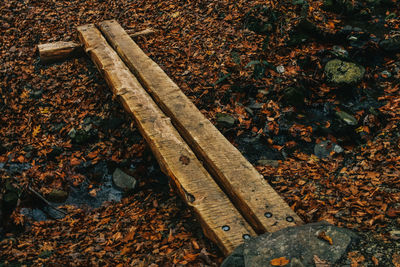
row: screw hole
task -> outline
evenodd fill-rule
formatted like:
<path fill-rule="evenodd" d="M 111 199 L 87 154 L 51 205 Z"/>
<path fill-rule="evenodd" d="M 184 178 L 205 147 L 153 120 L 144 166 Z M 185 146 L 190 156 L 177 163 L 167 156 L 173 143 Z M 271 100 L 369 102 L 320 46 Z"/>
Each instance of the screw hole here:
<path fill-rule="evenodd" d="M 231 228 L 227 225 L 223 225 L 225 226 L 222 226 L 222 230 L 225 231 L 229 231 L 230 229 Z"/>
<path fill-rule="evenodd" d="M 272 217 L 272 213 L 271 212 L 267 212 L 263 215 L 267 218 L 271 218 Z"/>

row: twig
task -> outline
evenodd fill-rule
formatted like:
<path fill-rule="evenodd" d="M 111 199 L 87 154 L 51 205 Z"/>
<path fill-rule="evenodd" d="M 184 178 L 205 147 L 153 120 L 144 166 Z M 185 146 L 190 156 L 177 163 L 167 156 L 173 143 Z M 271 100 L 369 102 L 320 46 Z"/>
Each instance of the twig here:
<path fill-rule="evenodd" d="M 126 31 L 131 38 L 137 37 L 138 36 L 142 36 L 149 35 L 155 33 L 155 31 L 151 28 L 150 28 L 137 32 L 135 32 L 131 30 L 126 30 Z"/>
<path fill-rule="evenodd" d="M 51 208 L 65 215 L 68 215 L 68 213 L 67 213 L 62 210 L 55 207 L 39 193 L 29 186 L 28 185 L 28 189 L 33 193 L 39 198 L 43 201 Z"/>

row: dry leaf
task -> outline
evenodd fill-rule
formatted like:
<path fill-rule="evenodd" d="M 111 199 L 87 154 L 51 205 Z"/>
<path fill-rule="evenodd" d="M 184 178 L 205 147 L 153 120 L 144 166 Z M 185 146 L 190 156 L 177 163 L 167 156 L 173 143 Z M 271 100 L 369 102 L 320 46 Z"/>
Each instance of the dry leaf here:
<path fill-rule="evenodd" d="M 317 255 L 314 255 L 313 260 L 314 258 L 315 267 L 328 267 L 332 266 L 328 263 L 328 261 L 320 259 Z"/>
<path fill-rule="evenodd" d="M 285 266 L 291 261 L 289 260 L 284 257 L 279 257 L 281 258 L 276 258 L 271 260 L 270 263 L 273 266 Z"/>
<path fill-rule="evenodd" d="M 326 241 L 331 245 L 333 245 L 333 243 L 332 238 L 325 233 L 325 231 L 321 231 L 318 235 L 318 238 L 322 239 Z"/>

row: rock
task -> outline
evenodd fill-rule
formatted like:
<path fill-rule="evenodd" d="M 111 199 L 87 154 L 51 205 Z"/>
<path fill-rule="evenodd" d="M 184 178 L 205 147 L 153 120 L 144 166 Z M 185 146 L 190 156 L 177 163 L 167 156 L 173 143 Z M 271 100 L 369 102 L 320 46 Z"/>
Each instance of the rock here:
<path fill-rule="evenodd" d="M 103 128 L 107 129 L 108 130 L 114 130 L 120 127 L 124 122 L 125 121 L 121 118 L 116 117 L 113 117 L 103 120 L 101 124 L 102 124 Z"/>
<path fill-rule="evenodd" d="M 282 159 L 281 153 L 278 151 L 268 147 L 268 144 L 261 135 L 252 136 L 254 134 L 250 132 L 246 132 L 236 138 L 237 145 L 239 150 L 247 160 L 253 164 L 256 164 L 259 159 L 263 159 L 278 160 Z"/>
<path fill-rule="evenodd" d="M 314 155 L 315 155 L 319 158 L 328 158 L 333 150 L 335 153 L 341 153 L 344 151 L 343 148 L 336 144 L 331 142 L 330 140 L 324 140 L 314 146 Z"/>
<path fill-rule="evenodd" d="M 289 87 L 285 89 L 283 93 L 283 101 L 289 105 L 295 106 L 297 108 L 302 108 L 304 105 L 305 93 L 303 89 L 295 87 Z"/>
<path fill-rule="evenodd" d="M 248 106 L 248 107 L 254 110 L 262 109 L 262 108 L 264 104 L 265 103 L 253 102 L 249 105 Z"/>
<path fill-rule="evenodd" d="M 285 71 L 285 69 L 283 65 L 280 65 L 276 67 L 276 71 L 280 74 L 283 74 Z"/>
<path fill-rule="evenodd" d="M 331 51 L 333 55 L 335 55 L 337 57 L 345 59 L 349 57 L 348 51 L 339 46 L 336 45 L 332 47 L 332 51 Z"/>
<path fill-rule="evenodd" d="M 57 189 L 53 189 L 47 196 L 46 198 L 50 201 L 58 203 L 66 202 L 65 201 L 68 197 L 68 192 L 61 190 Z"/>
<path fill-rule="evenodd" d="M 358 236 L 348 229 L 339 228 L 324 222 L 320 222 L 294 227 L 289 227 L 273 233 L 267 233 L 251 239 L 235 249 L 233 253 L 225 259 L 220 267 L 260 267 L 273 266 L 269 263 L 274 259 L 284 257 L 290 261 L 286 266 L 315 266 L 315 256 L 322 260 L 327 262 L 332 265 L 336 263 L 345 253 L 350 244 L 358 239 Z M 332 239 L 333 245 L 318 236 L 322 233 Z"/>
<path fill-rule="evenodd" d="M 118 168 L 114 171 L 113 176 L 113 181 L 115 185 L 119 188 L 123 190 L 133 190 L 135 187 L 137 182 L 135 178 L 125 173 L 121 170 Z"/>
<path fill-rule="evenodd" d="M 392 52 L 395 51 L 400 50 L 400 36 L 396 36 L 391 38 L 383 40 L 379 43 L 379 46 L 384 50 L 388 52 Z"/>
<path fill-rule="evenodd" d="M 22 208 L 20 211 L 20 212 L 22 215 L 27 216 L 31 218 L 35 221 L 43 221 L 47 220 L 47 216 L 46 215 L 42 210 L 38 209 Z"/>
<path fill-rule="evenodd" d="M 279 162 L 278 160 L 273 160 L 261 159 L 257 161 L 257 165 L 267 166 L 278 167 L 280 163 Z"/>
<path fill-rule="evenodd" d="M 229 128 L 233 126 L 235 122 L 235 118 L 232 116 L 228 114 L 224 113 L 217 113 L 216 115 L 217 119 L 217 123 L 219 126 Z"/>
<path fill-rule="evenodd" d="M 85 144 L 91 142 L 95 142 L 93 141 L 97 140 L 98 136 L 97 130 L 94 129 L 93 130 L 91 125 L 87 125 L 80 129 L 76 130 L 73 128 L 70 130 L 68 134 L 74 144 L 81 144 L 79 145 Z"/>
<path fill-rule="evenodd" d="M 381 72 L 381 75 L 387 78 L 390 78 L 392 76 L 391 72 L 390 72 L 386 70 L 385 70 Z"/>
<path fill-rule="evenodd" d="M 353 116 L 343 111 L 337 111 L 336 114 L 337 117 L 346 124 L 352 126 L 354 126 L 358 124 L 358 123 L 357 119 Z"/>
<path fill-rule="evenodd" d="M 11 208 L 16 206 L 19 198 L 17 193 L 13 192 L 8 192 L 4 194 L 3 200 L 4 202 L 6 207 L 10 207 Z"/>
<path fill-rule="evenodd" d="M 333 59 L 328 62 L 325 66 L 325 74 L 327 77 L 328 82 L 331 82 L 335 84 L 340 85 L 346 84 L 348 85 L 357 83 L 361 81 L 363 77 L 365 72 L 365 68 L 357 64 L 340 60 L 338 59 Z"/>
<path fill-rule="evenodd" d="M 31 97 L 32 98 L 37 99 L 41 98 L 42 94 L 43 94 L 43 90 L 34 90 L 36 91 L 31 91 L 30 95 Z"/>

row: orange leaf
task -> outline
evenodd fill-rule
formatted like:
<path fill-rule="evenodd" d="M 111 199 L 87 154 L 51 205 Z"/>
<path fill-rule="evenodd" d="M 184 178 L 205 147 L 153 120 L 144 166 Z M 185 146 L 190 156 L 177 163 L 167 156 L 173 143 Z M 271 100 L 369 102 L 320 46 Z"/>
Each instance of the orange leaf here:
<path fill-rule="evenodd" d="M 70 159 L 70 162 L 71 166 L 76 166 L 80 164 L 80 160 L 74 157 Z"/>
<path fill-rule="evenodd" d="M 331 237 L 327 235 L 324 231 L 323 231 L 319 233 L 318 236 L 319 238 L 324 240 L 326 241 L 331 245 L 333 245 L 333 242 Z"/>
<path fill-rule="evenodd" d="M 286 265 L 291 261 L 289 260 L 284 257 L 279 257 L 281 258 L 276 258 L 271 260 L 270 263 L 273 266 L 284 266 Z"/>
<path fill-rule="evenodd" d="M 17 158 L 18 162 L 23 163 L 24 163 L 25 159 L 24 156 L 21 155 Z"/>

